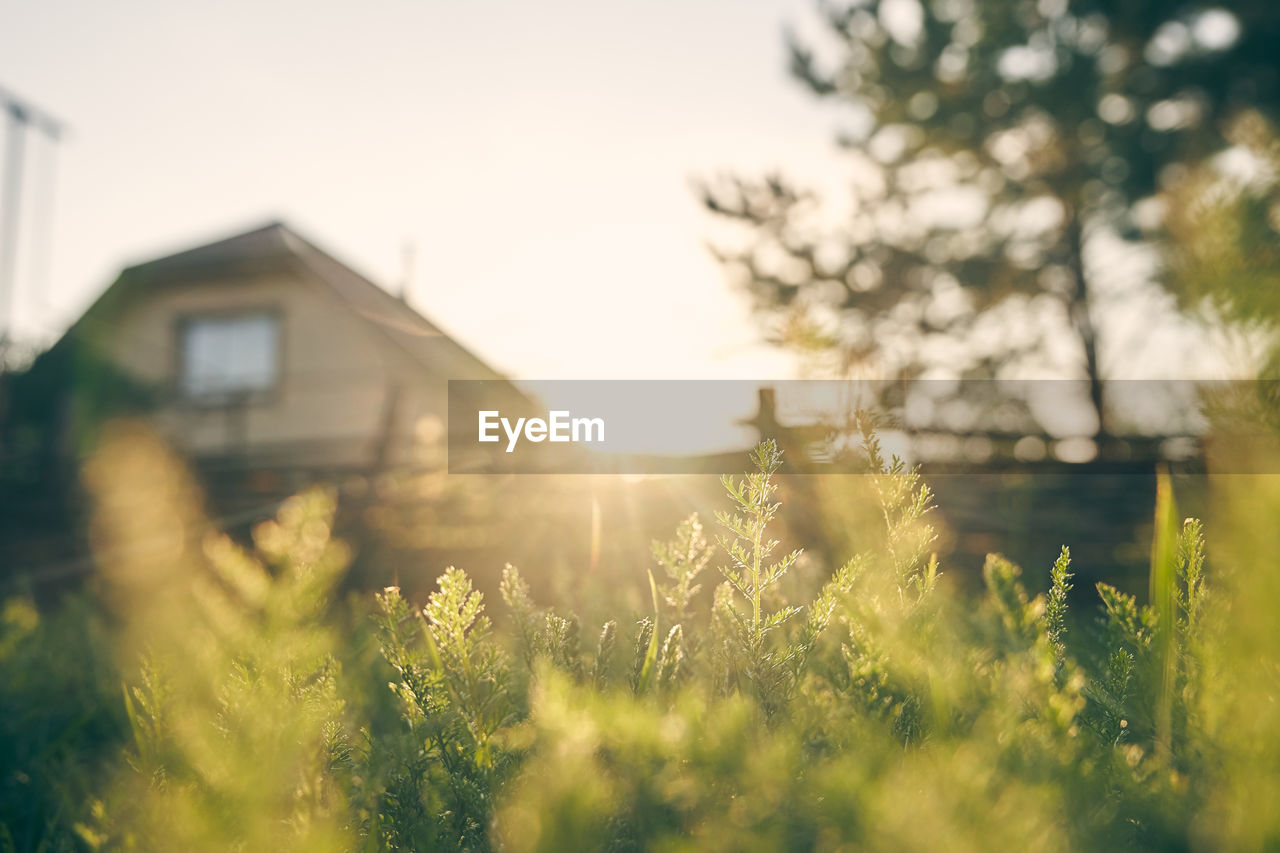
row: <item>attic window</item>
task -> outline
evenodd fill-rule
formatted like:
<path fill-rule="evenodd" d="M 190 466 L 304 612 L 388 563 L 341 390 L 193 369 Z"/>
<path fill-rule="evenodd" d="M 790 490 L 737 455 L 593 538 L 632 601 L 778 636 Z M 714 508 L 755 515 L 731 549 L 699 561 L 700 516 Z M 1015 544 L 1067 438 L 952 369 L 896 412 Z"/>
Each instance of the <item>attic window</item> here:
<path fill-rule="evenodd" d="M 276 385 L 279 369 L 279 322 L 275 315 L 266 311 L 246 314 L 198 316 L 187 318 L 180 327 L 180 348 L 179 385 L 185 396 L 202 400 L 219 401 L 269 392 Z"/>

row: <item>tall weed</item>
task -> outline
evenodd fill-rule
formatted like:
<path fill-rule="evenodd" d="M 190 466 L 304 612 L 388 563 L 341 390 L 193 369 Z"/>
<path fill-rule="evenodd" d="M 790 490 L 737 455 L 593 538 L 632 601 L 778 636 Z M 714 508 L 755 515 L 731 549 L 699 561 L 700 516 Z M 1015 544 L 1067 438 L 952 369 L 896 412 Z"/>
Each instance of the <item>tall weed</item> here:
<path fill-rule="evenodd" d="M 95 774 L 55 749 L 46 766 L 83 775 L 39 806 L 44 828 L 6 808 L 1 849 L 43 849 L 286 850 L 780 850 L 1267 848 L 1280 842 L 1273 804 L 1280 799 L 1280 644 L 1273 624 L 1280 588 L 1259 557 L 1280 552 L 1272 523 L 1280 498 L 1273 479 L 1221 484 L 1221 549 L 1207 552 L 1204 526 L 1178 517 L 1169 480 L 1160 479 L 1148 601 L 1100 583 L 1097 619 L 1070 612 L 1074 570 L 1066 547 L 1046 572 L 1047 593 L 1031 594 L 1020 566 L 990 554 L 976 598 L 949 585 L 933 552 L 932 495 L 915 471 L 884 454 L 869 428 L 862 436 L 874 509 L 847 560 L 825 572 L 779 540 L 781 453 L 771 441 L 757 448 L 745 479 L 727 478 L 717 539 L 694 516 L 653 549 L 648 604 L 584 620 L 558 603 L 538 601 L 517 568 L 505 569 L 496 613 L 463 570 L 447 569 L 425 601 L 412 603 L 394 586 L 383 591 L 355 623 L 347 622 L 332 593 L 346 554 L 330 537 L 333 500 L 320 491 L 290 501 L 247 550 L 218 535 L 194 535 L 194 492 L 179 469 L 139 434 L 121 436 L 115 450 L 130 476 L 103 462 L 88 477 L 99 498 L 98 531 L 124 686 L 113 706 L 130 742 L 105 741 L 120 760 Z M 36 660 L 21 605 L 9 605 L 0 637 L 0 666 Z M 133 491 L 141 481 L 154 501 L 141 504 Z"/>

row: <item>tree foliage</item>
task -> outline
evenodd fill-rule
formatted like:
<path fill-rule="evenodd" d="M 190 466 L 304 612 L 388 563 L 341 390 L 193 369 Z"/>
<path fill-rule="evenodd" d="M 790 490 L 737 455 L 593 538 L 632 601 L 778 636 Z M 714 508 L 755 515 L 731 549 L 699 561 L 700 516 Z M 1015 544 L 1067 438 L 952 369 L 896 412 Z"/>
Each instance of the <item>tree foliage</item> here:
<path fill-rule="evenodd" d="M 1089 379 L 1093 404 L 1103 414 L 1096 297 L 1104 260 L 1090 249 L 1102 233 L 1138 240 L 1141 204 L 1204 157 L 1223 148 L 1228 121 L 1250 109 L 1273 115 L 1280 104 L 1273 50 L 1280 36 L 1280 6 L 1260 0 L 1219 4 L 1102 0 L 837 0 L 820 4 L 823 38 L 789 37 L 791 71 L 809 92 L 843 107 L 839 142 L 854 165 L 847 210 L 824 216 L 823 197 L 776 174 L 762 179 L 730 177 L 708 183 L 702 196 L 711 211 L 744 227 L 742 236 L 719 246 L 720 257 L 747 286 L 759 309 L 781 318 L 786 339 L 841 354 L 843 366 L 868 365 L 885 375 L 912 374 L 941 364 L 970 376 L 996 375 L 1010 361 L 1044 354 L 1046 342 L 1070 328 L 1080 344 L 1080 375 Z M 996 322 L 1011 315 L 1022 323 Z"/>

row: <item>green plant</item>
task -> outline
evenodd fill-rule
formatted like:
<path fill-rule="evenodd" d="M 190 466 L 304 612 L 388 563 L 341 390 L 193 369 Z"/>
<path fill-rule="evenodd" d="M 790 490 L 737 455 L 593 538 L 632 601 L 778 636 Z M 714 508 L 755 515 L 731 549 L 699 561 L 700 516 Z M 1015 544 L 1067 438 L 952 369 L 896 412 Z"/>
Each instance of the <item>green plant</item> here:
<path fill-rule="evenodd" d="M 659 592 L 675 625 L 684 624 L 691 615 L 690 609 L 702 587 L 697 581 L 713 558 L 713 550 L 706 538 L 698 515 L 694 513 L 682 522 L 677 528 L 674 540 L 664 543 L 654 542 L 651 548 L 654 560 L 665 573 L 667 583 L 659 587 Z"/>
<path fill-rule="evenodd" d="M 653 551 L 659 573 L 650 576 L 651 610 L 601 602 L 610 615 L 593 642 L 583 641 L 575 615 L 538 603 L 518 571 L 508 566 L 500 587 L 506 610 L 491 623 L 483 597 L 463 571 L 448 568 L 421 607 L 390 587 L 352 620 L 332 600 L 345 552 L 329 536 L 333 500 L 322 492 L 291 500 L 248 550 L 215 535 L 197 550 L 175 540 L 163 559 L 123 558 L 105 567 L 123 597 L 116 605 L 126 691 L 81 695 L 123 731 L 101 730 L 96 753 L 82 734 L 6 761 L 5 791 L 20 792 L 20 773 L 70 773 L 66 785 L 40 781 L 37 821 L 5 804 L 0 849 L 215 849 L 512 850 L 1044 849 L 1267 848 L 1280 834 L 1265 805 L 1280 786 L 1280 720 L 1274 710 L 1279 657 L 1272 612 L 1280 591 L 1272 577 L 1251 571 L 1257 550 L 1276 543 L 1260 519 L 1280 504 L 1280 486 L 1252 487 L 1230 504 L 1249 524 L 1232 530 L 1225 571 L 1210 566 L 1200 522 L 1178 520 L 1169 479 L 1159 480 L 1149 602 L 1101 584 L 1102 617 L 1095 625 L 1071 612 L 1072 565 L 1065 547 L 1048 571 L 1047 592 L 1031 593 L 1020 568 L 998 554 L 987 557 L 981 593 L 971 597 L 945 583 L 932 550 L 931 495 L 914 471 L 884 455 L 868 430 L 866 487 L 878 503 L 858 554 L 807 587 L 798 554 L 775 558 L 779 451 L 768 442 L 753 453 L 754 473 L 724 483 L 733 511 L 722 514 L 722 581 L 709 597 L 697 589 L 714 556 L 695 518 Z M 131 442 L 131 482 L 95 473 L 89 482 L 103 493 L 103 536 L 121 542 L 180 511 L 181 478 L 149 473 Z M 46 629 L 20 601 L 6 607 L 0 638 L 6 708 L 18 708 L 23 691 L 68 681 L 25 671 L 33 663 L 56 668 L 34 642 Z M 171 497 L 142 522 L 127 491 L 141 481 Z M 7 715 L 5 733 L 29 738 L 33 717 Z"/>
<path fill-rule="evenodd" d="M 730 664 L 729 680 L 751 688 L 772 714 L 780 708 L 787 689 L 790 650 L 783 643 L 773 643 L 774 636 L 802 609 L 798 606 L 783 603 L 771 608 L 766 596 L 796 563 L 802 552 L 795 549 L 772 563 L 769 558 L 780 543 L 769 536 L 769 526 L 781 506 L 774 500 L 777 487 L 774 477 L 782 462 L 782 455 L 774 441 L 764 442 L 752 452 L 751 460 L 756 470 L 740 482 L 726 476 L 722 483 L 735 506 L 735 511 L 717 513 L 717 521 L 729 532 L 719 540 L 730 561 L 720 569 L 728 588 L 740 594 L 745 609 L 740 609 L 733 595 L 717 594 L 719 624 L 724 630 L 720 639 Z"/>
<path fill-rule="evenodd" d="M 123 689 L 123 701 L 133 736 L 123 767 L 77 830 L 83 843 L 95 849 L 142 849 L 223 850 L 236 847 L 324 850 L 347 850 L 355 829 L 348 810 L 349 776 L 342 770 L 354 761 L 353 733 L 346 715 L 334 630 L 325 617 L 333 586 L 346 561 L 344 550 L 327 538 L 334 508 L 332 496 L 316 491 L 290 500 L 275 520 L 258 528 L 256 554 L 245 551 L 225 537 L 212 535 L 204 541 L 203 560 L 176 582 L 165 612 L 146 616 L 145 653 L 136 674 Z"/>
<path fill-rule="evenodd" d="M 393 586 L 378 596 L 378 617 L 383 653 L 400 679 L 389 686 L 400 702 L 411 745 L 398 773 L 401 789 L 389 803 L 394 808 L 384 818 L 386 840 L 411 847 L 428 839 L 462 849 L 488 849 L 487 834 L 493 786 L 508 760 L 494 742 L 495 733 L 510 720 L 512 709 L 506 661 L 493 639 L 481 594 L 473 590 L 466 574 L 451 568 L 439 578 L 439 588 L 420 612 L 412 609 Z M 445 833 L 429 825 L 437 823 L 448 826 Z"/>

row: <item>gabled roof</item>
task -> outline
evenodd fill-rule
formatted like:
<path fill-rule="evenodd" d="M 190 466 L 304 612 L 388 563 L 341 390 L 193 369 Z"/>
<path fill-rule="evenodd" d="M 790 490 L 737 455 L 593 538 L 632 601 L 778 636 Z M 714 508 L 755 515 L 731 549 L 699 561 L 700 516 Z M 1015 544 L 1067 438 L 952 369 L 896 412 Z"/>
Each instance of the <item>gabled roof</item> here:
<path fill-rule="evenodd" d="M 275 271 L 295 271 L 324 285 L 342 302 L 423 365 L 438 370 L 442 355 L 468 365 L 468 379 L 506 379 L 401 299 L 397 298 L 297 233 L 281 221 L 272 221 L 261 227 L 126 268 L 119 277 L 68 330 L 63 341 L 73 337 L 114 302 L 127 300 L 145 290 L 200 279 L 211 279 Z"/>

